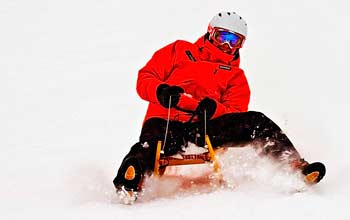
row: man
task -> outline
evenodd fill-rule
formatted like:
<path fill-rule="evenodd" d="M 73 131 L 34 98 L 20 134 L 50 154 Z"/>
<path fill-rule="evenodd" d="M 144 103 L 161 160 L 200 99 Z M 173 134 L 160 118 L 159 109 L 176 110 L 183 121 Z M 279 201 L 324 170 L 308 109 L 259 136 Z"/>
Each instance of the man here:
<path fill-rule="evenodd" d="M 188 142 L 194 143 L 200 146 L 204 146 L 204 127 L 214 147 L 232 146 L 251 143 L 256 147 L 260 154 L 268 156 L 282 163 L 287 163 L 299 170 L 306 176 L 309 183 L 318 183 L 325 174 L 325 166 L 319 162 L 311 164 L 303 160 L 289 139 L 274 122 L 260 112 L 247 111 L 250 97 L 250 89 L 243 70 L 239 68 L 240 58 L 239 51 L 242 47 L 247 35 L 247 25 L 243 18 L 234 12 L 223 12 L 214 16 L 209 24 L 207 33 L 194 43 L 179 40 L 166 46 L 155 53 L 149 62 L 139 71 L 137 83 L 137 91 L 141 98 L 149 102 L 139 141 L 131 149 L 124 159 L 113 182 L 117 191 L 130 192 L 138 192 L 141 188 L 142 180 L 145 174 L 151 174 L 154 168 L 157 141 L 166 139 L 163 154 L 169 156 L 176 154 L 186 148 Z"/>

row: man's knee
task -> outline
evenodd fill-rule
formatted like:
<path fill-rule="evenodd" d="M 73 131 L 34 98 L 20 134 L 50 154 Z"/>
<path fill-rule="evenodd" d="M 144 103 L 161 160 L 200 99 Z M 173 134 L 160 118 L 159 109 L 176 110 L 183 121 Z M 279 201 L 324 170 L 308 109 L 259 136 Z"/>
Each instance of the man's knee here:
<path fill-rule="evenodd" d="M 140 138 L 140 142 L 145 142 L 156 141 L 162 139 L 164 135 L 166 126 L 166 120 L 159 118 L 151 118 L 144 122 L 141 133 Z"/>
<path fill-rule="evenodd" d="M 247 111 L 248 118 L 249 116 L 252 120 L 257 121 L 269 120 L 264 113 L 256 111 L 249 111 L 248 113 Z"/>

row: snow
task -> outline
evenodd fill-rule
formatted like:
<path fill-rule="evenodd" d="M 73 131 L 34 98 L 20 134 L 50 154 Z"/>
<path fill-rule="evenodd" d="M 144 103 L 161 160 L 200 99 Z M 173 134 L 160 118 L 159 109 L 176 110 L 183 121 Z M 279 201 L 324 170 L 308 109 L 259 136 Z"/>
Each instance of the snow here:
<path fill-rule="evenodd" d="M 0 6 L 0 219 L 19 219 L 182 219 L 350 219 L 350 215 L 347 211 L 350 193 L 348 188 L 350 163 L 348 157 L 350 152 L 347 139 L 349 122 L 349 68 L 346 57 L 349 47 L 349 32 L 347 28 L 349 19 L 347 1 L 314 0 L 278 1 L 274 0 L 228 1 L 147 1 L 45 0 L 1 0 Z M 137 141 L 147 104 L 138 97 L 135 90 L 137 72 L 148 60 L 156 50 L 177 39 L 194 41 L 204 33 L 207 25 L 213 15 L 222 10 L 235 11 L 244 17 L 248 24 L 248 38 L 243 49 L 241 66 L 246 72 L 252 91 L 250 110 L 262 111 L 281 126 L 305 158 L 311 161 L 323 161 L 327 167 L 326 179 L 312 188 L 301 185 L 296 176 L 288 176 L 288 172 L 281 172 L 270 161 L 251 159 L 254 155 L 248 148 L 231 150 L 222 160 L 225 165 L 224 175 L 229 183 L 226 187 L 214 186 L 209 182 L 184 191 L 180 186 L 201 167 L 177 169 L 173 173 L 182 174 L 183 179 L 173 175 L 159 181 L 148 179 L 149 188 L 144 198 L 132 206 L 122 205 L 116 202 L 112 181 L 122 159 L 132 144 Z"/>

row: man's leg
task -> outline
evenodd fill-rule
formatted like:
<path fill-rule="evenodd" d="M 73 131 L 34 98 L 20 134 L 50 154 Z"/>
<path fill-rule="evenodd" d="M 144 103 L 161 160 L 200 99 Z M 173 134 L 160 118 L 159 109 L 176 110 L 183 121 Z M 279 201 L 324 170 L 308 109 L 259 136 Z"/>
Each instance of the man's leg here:
<path fill-rule="evenodd" d="M 270 119 L 260 112 L 255 112 L 252 111 L 248 112 L 227 114 L 215 119 L 208 121 L 208 133 L 214 146 L 233 145 L 243 145 L 252 143 L 259 153 L 281 161 L 291 162 L 302 159 L 299 154 L 291 142 L 278 125 L 277 125 Z"/>
<path fill-rule="evenodd" d="M 305 176 L 305 182 L 312 184 L 319 182 L 324 176 L 326 172 L 325 166 L 319 162 L 312 163 L 310 164 L 301 158 L 299 154 L 291 142 L 281 129 L 270 119 L 260 112 L 251 112 L 239 113 L 231 113 L 209 121 L 207 127 L 207 131 L 214 147 L 225 146 L 231 146 L 244 145 L 252 143 L 253 145 L 261 155 L 267 156 L 282 163 L 286 163 L 301 171 Z M 200 126 L 200 122 L 193 126 L 199 128 Z"/>
<path fill-rule="evenodd" d="M 274 122 L 263 114 L 259 112 L 249 111 L 251 112 L 235 113 L 230 113 L 208 121 L 207 124 L 207 133 L 209 136 L 214 147 L 231 146 L 233 147 L 251 144 L 255 147 L 260 154 L 268 156 L 277 160 L 289 162 L 301 160 L 301 157 L 289 139 Z M 202 146 L 204 145 L 204 122 L 196 122 L 191 125 L 189 130 L 187 133 L 188 140 Z"/>
<path fill-rule="evenodd" d="M 166 120 L 159 118 L 153 118 L 146 121 L 143 126 L 140 137 L 140 141 L 133 146 L 130 151 L 125 157 L 118 171 L 118 173 L 113 182 L 117 189 L 123 187 L 127 190 L 132 191 L 139 191 L 141 188 L 143 178 L 145 174 L 150 174 L 154 171 L 155 158 L 157 143 L 160 139 L 163 143 L 167 124 Z M 171 155 L 176 153 L 181 150 L 181 146 L 184 145 L 183 132 L 183 125 L 181 122 L 171 121 L 169 124 L 169 128 L 167 136 L 166 145 L 163 150 L 165 155 Z"/>

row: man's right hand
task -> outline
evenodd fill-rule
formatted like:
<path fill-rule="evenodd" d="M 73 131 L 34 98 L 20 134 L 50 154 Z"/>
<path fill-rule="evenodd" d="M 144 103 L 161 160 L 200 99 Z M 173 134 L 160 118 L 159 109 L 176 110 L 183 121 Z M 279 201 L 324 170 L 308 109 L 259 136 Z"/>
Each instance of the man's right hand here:
<path fill-rule="evenodd" d="M 178 102 L 179 104 L 180 96 L 181 94 L 185 92 L 184 91 L 181 87 L 177 86 L 170 86 L 167 84 L 162 84 L 158 86 L 156 91 L 157 97 L 158 100 L 161 105 L 166 108 L 171 108 L 177 106 Z M 171 96 L 171 101 L 169 104 L 170 98 Z"/>

